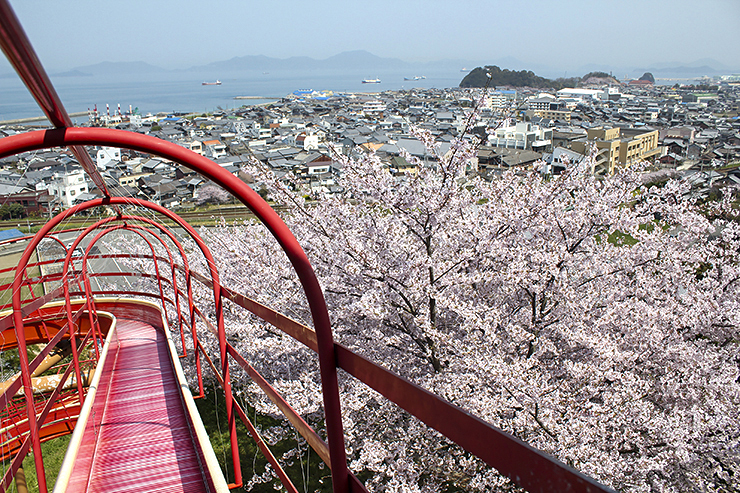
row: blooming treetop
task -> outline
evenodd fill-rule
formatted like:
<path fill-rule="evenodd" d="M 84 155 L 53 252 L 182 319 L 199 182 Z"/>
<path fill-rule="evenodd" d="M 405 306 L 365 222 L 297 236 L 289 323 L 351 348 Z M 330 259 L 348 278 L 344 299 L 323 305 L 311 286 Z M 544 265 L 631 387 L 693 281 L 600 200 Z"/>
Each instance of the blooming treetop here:
<path fill-rule="evenodd" d="M 219 204 L 227 202 L 231 198 L 230 194 L 220 187 L 214 184 L 207 184 L 198 189 L 196 201 L 197 205 L 210 204 Z"/>
<path fill-rule="evenodd" d="M 325 291 L 337 340 L 608 485 L 624 491 L 735 491 L 740 473 L 738 345 L 740 225 L 724 218 L 731 209 L 729 200 L 699 208 L 686 183 L 671 180 L 660 186 L 643 186 L 638 172 L 628 169 L 611 178 L 598 179 L 575 168 L 559 176 L 546 178 L 536 173 L 506 173 L 487 182 L 468 173 L 475 165 L 475 150 L 461 139 L 443 156 L 429 134 L 418 130 L 416 135 L 438 159 L 430 166 L 405 157 L 419 166 L 417 175 L 394 176 L 376 155 L 334 156 L 342 162 L 342 196 L 305 199 L 305 193 L 256 167 L 252 174 L 269 185 L 273 200 L 290 208 L 284 219 L 304 247 Z M 343 409 L 352 469 L 373 473 L 367 485 L 376 491 L 439 491 L 444 483 L 477 492 L 503 487 L 506 481 L 361 385 L 349 378 L 342 380 Z M 224 284 L 308 323 L 309 315 L 297 281 L 275 241 L 258 224 L 246 223 L 202 230 L 218 262 Z M 303 414 L 320 413 L 320 389 L 315 363 L 286 336 L 270 333 L 232 306 L 234 316 L 227 326 L 234 343 Z"/>

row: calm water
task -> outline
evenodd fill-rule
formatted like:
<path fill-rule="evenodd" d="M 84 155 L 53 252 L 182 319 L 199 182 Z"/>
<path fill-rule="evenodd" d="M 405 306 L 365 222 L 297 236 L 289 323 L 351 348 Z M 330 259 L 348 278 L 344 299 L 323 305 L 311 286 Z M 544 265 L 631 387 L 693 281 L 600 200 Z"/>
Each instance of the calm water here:
<path fill-rule="evenodd" d="M 374 92 L 415 88 L 438 88 L 457 87 L 465 74 L 457 71 L 424 74 L 383 72 L 369 74 L 365 73 L 329 71 L 296 73 L 280 72 L 241 72 L 233 74 L 199 74 L 179 72 L 133 77 L 126 74 L 118 76 L 52 77 L 52 81 L 68 112 L 83 112 L 96 106 L 103 114 L 108 103 L 112 114 L 119 103 L 124 113 L 130 106 L 139 108 L 141 114 L 178 111 L 195 112 L 211 112 L 219 108 L 228 109 L 250 104 L 262 103 L 282 97 L 298 89 L 330 90 L 336 92 Z M 0 78 L 0 121 L 12 119 L 40 116 L 41 112 L 20 80 L 13 78 Z M 368 78 L 381 78 L 381 84 L 362 84 L 362 80 Z M 260 96 L 266 99 L 235 100 L 234 96 Z M 203 86 L 201 82 L 221 80 L 221 86 Z M 428 78 L 415 81 L 403 81 L 404 77 L 423 76 Z"/>

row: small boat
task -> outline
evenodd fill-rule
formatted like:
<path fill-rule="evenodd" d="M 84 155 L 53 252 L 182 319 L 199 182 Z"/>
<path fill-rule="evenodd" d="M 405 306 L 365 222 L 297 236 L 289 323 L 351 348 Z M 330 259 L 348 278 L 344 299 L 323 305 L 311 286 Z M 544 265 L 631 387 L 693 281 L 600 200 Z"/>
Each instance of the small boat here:
<path fill-rule="evenodd" d="M 216 82 L 202 82 L 202 85 L 206 86 L 209 85 L 220 85 L 223 83 L 219 80 L 214 81 Z"/>
<path fill-rule="evenodd" d="M 362 83 L 365 84 L 377 84 L 381 83 L 381 80 L 376 78 L 377 79 L 366 79 L 362 80 Z"/>

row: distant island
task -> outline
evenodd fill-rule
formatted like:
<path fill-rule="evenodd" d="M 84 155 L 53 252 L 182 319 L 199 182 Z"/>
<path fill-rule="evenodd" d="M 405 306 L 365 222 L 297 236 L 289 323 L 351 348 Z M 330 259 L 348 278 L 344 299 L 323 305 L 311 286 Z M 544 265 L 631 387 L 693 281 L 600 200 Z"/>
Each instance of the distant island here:
<path fill-rule="evenodd" d="M 602 72 L 591 72 L 582 77 L 558 78 L 553 80 L 538 76 L 531 71 L 524 70 L 517 71 L 502 69 L 495 65 L 475 68 L 466 75 L 458 85 L 462 88 L 486 87 L 487 83 L 489 87 L 503 86 L 520 87 L 529 87 L 558 90 L 567 87 L 577 87 L 587 84 L 619 84 L 617 80 L 609 74 Z"/>
<path fill-rule="evenodd" d="M 75 69 L 76 70 L 72 70 L 64 72 L 53 74 L 53 77 L 90 77 L 94 76 L 90 73 L 83 72 Z"/>
<path fill-rule="evenodd" d="M 637 80 L 646 81 L 647 81 L 653 84 L 655 83 L 655 79 L 652 73 L 648 72 L 646 72 Z"/>

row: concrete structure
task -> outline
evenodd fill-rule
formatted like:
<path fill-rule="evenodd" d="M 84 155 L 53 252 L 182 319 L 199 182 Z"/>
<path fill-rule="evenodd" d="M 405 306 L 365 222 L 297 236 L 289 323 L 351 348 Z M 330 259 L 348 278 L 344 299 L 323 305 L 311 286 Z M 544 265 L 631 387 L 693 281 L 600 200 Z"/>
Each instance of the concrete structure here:
<path fill-rule="evenodd" d="M 269 139 L 272 135 L 270 127 L 263 127 L 260 123 L 255 121 L 252 125 L 252 137 L 256 139 Z"/>
<path fill-rule="evenodd" d="M 532 116 L 538 117 L 546 119 L 564 122 L 570 124 L 571 122 L 572 112 L 567 110 L 538 110 L 532 112 Z"/>
<path fill-rule="evenodd" d="M 618 101 L 622 96 L 617 87 L 610 87 L 603 89 L 568 88 L 560 89 L 557 93 L 558 99 L 575 99 L 583 101 Z"/>
<path fill-rule="evenodd" d="M 376 100 L 372 100 L 364 103 L 362 109 L 363 114 L 367 116 L 381 116 L 386 109 L 386 105 L 382 101 Z"/>
<path fill-rule="evenodd" d="M 557 100 L 551 96 L 546 94 L 539 97 L 528 100 L 528 107 L 527 116 L 531 117 L 539 117 L 545 119 L 556 120 L 570 124 L 571 120 L 571 112 L 568 107 L 566 102 L 562 100 Z"/>
<path fill-rule="evenodd" d="M 543 96 L 545 97 L 532 98 L 528 100 L 528 106 L 530 111 L 550 110 L 553 104 L 557 105 L 554 97 Z"/>
<path fill-rule="evenodd" d="M 121 159 L 121 152 L 120 148 L 106 147 L 101 147 L 96 154 L 96 164 L 99 169 L 105 169 L 107 164 L 115 161 L 120 163 Z"/>
<path fill-rule="evenodd" d="M 540 127 L 527 122 L 519 122 L 512 125 L 503 127 L 496 129 L 494 134 L 488 137 L 488 144 L 495 147 L 501 147 L 515 149 L 530 150 L 538 148 L 546 148 L 551 145 L 552 134 L 552 130 Z"/>
<path fill-rule="evenodd" d="M 658 131 L 649 129 L 630 129 L 595 127 L 587 130 L 587 138 L 572 142 L 572 150 L 588 156 L 592 145 L 596 145 L 597 153 L 593 173 L 611 175 L 620 167 L 628 167 L 636 163 L 653 159 L 660 153 L 658 146 Z"/>
<path fill-rule="evenodd" d="M 565 88 L 557 91 L 557 96 L 560 98 L 574 98 L 582 100 L 601 100 L 604 91 L 591 89 L 573 88 Z"/>
<path fill-rule="evenodd" d="M 485 108 L 498 109 L 509 108 L 516 100 L 517 94 L 516 90 L 498 90 L 486 96 Z"/>
<path fill-rule="evenodd" d="M 205 150 L 204 155 L 209 158 L 214 160 L 218 159 L 227 155 L 226 149 L 226 145 L 222 143 L 218 140 L 211 140 L 207 141 L 204 141 L 203 144 L 205 146 Z"/>
<path fill-rule="evenodd" d="M 78 195 L 89 192 L 88 184 L 85 179 L 85 173 L 80 167 L 72 170 L 55 173 L 54 178 L 48 189 L 49 193 L 64 207 L 71 207 Z"/>

